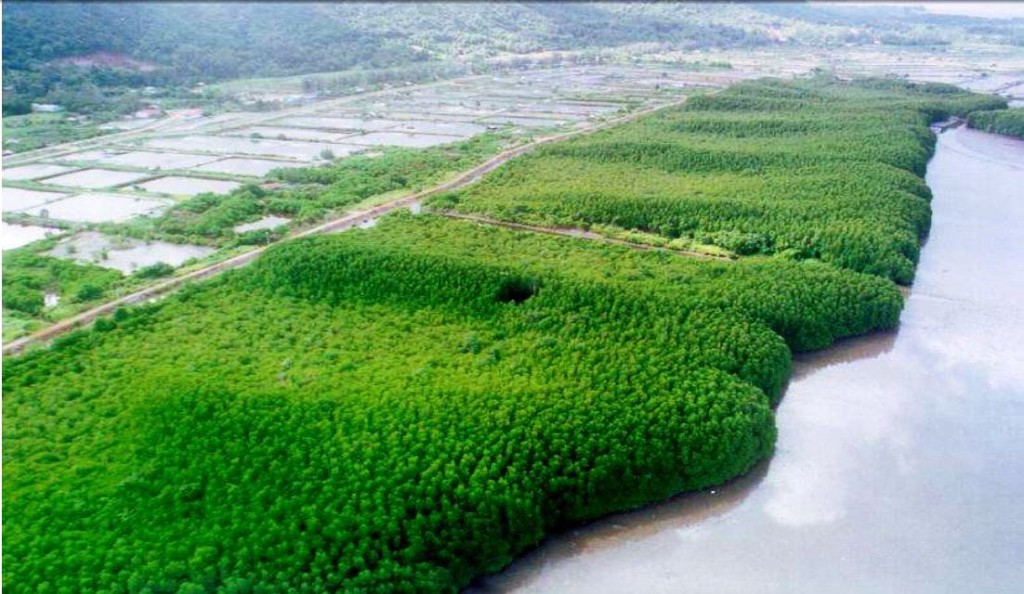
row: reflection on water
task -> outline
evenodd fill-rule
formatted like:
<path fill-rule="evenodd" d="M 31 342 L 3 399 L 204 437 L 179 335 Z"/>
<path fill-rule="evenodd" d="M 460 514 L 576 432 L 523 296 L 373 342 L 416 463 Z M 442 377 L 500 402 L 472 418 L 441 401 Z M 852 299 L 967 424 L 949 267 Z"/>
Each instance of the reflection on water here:
<path fill-rule="evenodd" d="M 870 335 L 840 340 L 828 349 L 798 354 L 794 357 L 793 371 L 790 382 L 795 382 L 824 368 L 856 361 L 874 358 L 892 351 L 897 335 L 897 331 L 890 331 L 874 333 Z"/>
<path fill-rule="evenodd" d="M 934 194 L 934 224 L 898 331 L 847 341 L 828 351 L 799 356 L 789 388 L 777 412 L 779 439 L 774 458 L 757 473 L 715 492 L 690 495 L 637 512 L 621 514 L 552 539 L 502 573 L 477 581 L 472 592 L 647 592 L 652 593 L 817 592 L 1024 592 L 1024 507 L 1018 500 L 1024 489 L 1024 305 L 1024 199 L 1024 142 L 958 128 L 943 134 L 927 175 Z"/>
<path fill-rule="evenodd" d="M 718 517 L 739 505 L 750 492 L 764 479 L 771 461 L 765 459 L 747 474 L 721 486 L 699 492 L 682 494 L 669 500 L 634 511 L 616 514 L 571 530 L 564 534 L 546 541 L 543 546 L 519 559 L 514 570 L 479 580 L 465 590 L 464 594 L 482 594 L 492 592 L 506 592 L 524 588 L 536 579 L 550 561 L 566 559 L 620 546 L 624 542 L 641 540 L 668 531 L 682 530 L 701 522 L 712 522 Z"/>

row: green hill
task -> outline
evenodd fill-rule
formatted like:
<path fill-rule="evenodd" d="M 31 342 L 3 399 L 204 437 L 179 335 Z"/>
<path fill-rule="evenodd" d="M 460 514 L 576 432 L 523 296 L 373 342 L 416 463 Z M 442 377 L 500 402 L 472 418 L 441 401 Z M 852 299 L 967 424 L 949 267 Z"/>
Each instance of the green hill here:
<path fill-rule="evenodd" d="M 34 2 L 15 0 L 3 3 L 3 67 L 7 113 L 57 89 L 86 89 L 125 86 L 192 84 L 243 77 L 267 77 L 353 69 L 386 69 L 426 63 L 466 65 L 482 59 L 558 50 L 583 50 L 656 44 L 677 49 L 751 47 L 777 44 L 821 47 L 881 41 L 901 45 L 932 45 L 964 40 L 1019 44 L 1024 37 L 1021 20 L 1005 21 L 931 15 L 918 10 L 877 7 L 866 9 L 826 7 L 804 4 L 514 2 L 502 3 L 163 3 Z"/>
<path fill-rule="evenodd" d="M 8 2 L 4 8 L 4 71 L 33 69 L 58 59 L 104 52 L 115 53 L 158 66 L 167 76 L 206 80 L 245 76 L 270 76 L 361 67 L 380 68 L 424 60 L 442 60 L 565 49 L 613 46 L 644 41 L 665 41 L 703 47 L 764 43 L 765 36 L 709 22 L 692 22 L 684 12 L 665 20 L 662 14 L 618 10 L 599 4 L 571 3 L 521 3 L 283 4 L 265 3 L 181 4 L 159 3 L 120 4 Z"/>

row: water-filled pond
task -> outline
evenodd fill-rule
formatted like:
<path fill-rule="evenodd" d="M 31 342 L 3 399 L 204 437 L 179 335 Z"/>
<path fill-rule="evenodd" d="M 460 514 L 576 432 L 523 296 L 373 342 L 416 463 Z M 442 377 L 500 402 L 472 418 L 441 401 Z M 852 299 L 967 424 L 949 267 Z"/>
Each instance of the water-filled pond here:
<path fill-rule="evenodd" d="M 45 179 L 45 183 L 57 185 L 89 189 L 103 189 L 127 184 L 151 176 L 147 173 L 130 172 L 99 169 L 87 169 Z"/>
<path fill-rule="evenodd" d="M 142 214 L 157 214 L 171 204 L 168 200 L 153 198 L 145 198 L 115 194 L 85 193 L 25 209 L 23 212 L 39 217 L 72 222 L 99 223 L 104 222 L 120 222 Z"/>
<path fill-rule="evenodd" d="M 183 169 L 197 166 L 214 161 L 220 157 L 215 156 L 184 153 L 140 151 L 134 151 L 102 159 L 104 163 L 150 169 Z"/>
<path fill-rule="evenodd" d="M 14 180 L 30 180 L 37 179 L 70 171 L 74 169 L 73 167 L 51 164 L 32 164 L 11 168 L 4 168 L 2 175 L 3 179 Z"/>
<path fill-rule="evenodd" d="M 2 250 L 4 251 L 21 247 L 44 238 L 50 235 L 62 233 L 62 229 L 27 225 L 10 224 L 6 222 L 2 222 L 2 229 L 0 229 L 0 238 L 2 238 Z"/>
<path fill-rule="evenodd" d="M 191 196 L 202 193 L 225 194 L 240 186 L 240 182 L 175 176 L 169 176 L 160 178 L 141 184 L 140 187 L 150 192 L 181 196 Z"/>
<path fill-rule="evenodd" d="M 9 187 L 2 188 L 2 212 L 14 212 L 21 211 L 68 197 L 66 193 L 40 191 Z"/>
<path fill-rule="evenodd" d="M 51 256 L 93 264 L 118 270 L 125 274 L 130 274 L 140 268 L 159 263 L 164 263 L 176 267 L 191 259 L 204 257 L 214 252 L 213 248 L 202 246 L 174 244 L 161 241 L 145 242 L 133 239 L 116 240 L 99 232 L 85 231 L 63 240 L 50 252 Z"/>
<path fill-rule="evenodd" d="M 300 163 L 262 159 L 227 158 L 196 167 L 194 171 L 205 171 L 248 176 L 263 177 L 272 170 L 278 168 L 303 167 L 309 167 L 310 163 Z"/>

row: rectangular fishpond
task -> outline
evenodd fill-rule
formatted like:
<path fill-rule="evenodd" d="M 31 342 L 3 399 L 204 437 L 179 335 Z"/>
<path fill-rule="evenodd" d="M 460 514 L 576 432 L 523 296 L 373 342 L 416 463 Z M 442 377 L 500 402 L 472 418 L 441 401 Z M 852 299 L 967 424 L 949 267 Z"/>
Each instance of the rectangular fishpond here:
<path fill-rule="evenodd" d="M 79 161 L 84 162 L 89 162 L 102 161 L 119 153 L 100 149 L 75 153 L 57 157 L 53 160 L 64 161 L 71 161 L 75 162 Z"/>
<path fill-rule="evenodd" d="M 69 195 L 65 193 L 40 191 L 9 187 L 4 187 L 0 193 L 0 199 L 2 199 L 2 212 L 17 212 L 65 198 Z"/>
<path fill-rule="evenodd" d="M 354 133 L 350 131 L 346 132 L 337 131 L 331 132 L 306 128 L 295 128 L 268 126 L 253 126 L 232 131 L 228 134 L 232 136 L 253 138 L 254 136 L 269 139 L 326 142 L 335 142 Z"/>
<path fill-rule="evenodd" d="M 177 196 L 192 196 L 203 193 L 225 194 L 241 186 L 240 182 L 175 176 L 169 176 L 160 178 L 141 184 L 140 187 L 148 192 L 152 192 Z"/>
<path fill-rule="evenodd" d="M 150 176 L 152 174 L 146 173 L 117 171 L 100 169 L 87 169 L 71 173 L 48 178 L 45 183 L 50 184 L 89 189 L 99 189 L 115 187 L 130 183 Z"/>
<path fill-rule="evenodd" d="M 309 167 L 310 163 L 300 163 L 285 161 L 258 159 L 226 158 L 194 168 L 194 171 L 200 172 L 204 171 L 246 176 L 265 177 L 272 169 L 283 168 Z"/>
<path fill-rule="evenodd" d="M 422 148 L 457 142 L 465 139 L 461 136 L 457 136 L 433 134 L 410 134 L 394 132 L 376 132 L 348 139 L 348 142 L 355 144 L 363 144 L 373 146 L 394 146 L 416 148 Z"/>
<path fill-rule="evenodd" d="M 232 154 L 281 157 L 299 159 L 310 161 L 320 158 L 324 151 L 330 151 L 336 158 L 360 151 L 361 147 L 331 143 L 319 143 L 263 139 L 255 139 L 206 135 L 194 135 L 180 138 L 160 138 L 149 141 L 148 145 L 155 148 L 200 151 L 223 154 Z"/>
<path fill-rule="evenodd" d="M 480 122 L 488 124 L 499 125 L 508 124 L 526 127 L 554 127 L 566 123 L 565 120 L 561 120 L 538 118 L 521 117 L 504 115 L 483 118 Z"/>
<path fill-rule="evenodd" d="M 73 167 L 53 164 L 32 164 L 8 169 L 4 169 L 2 175 L 3 179 L 14 180 L 32 180 L 68 172 L 73 170 Z"/>
<path fill-rule="evenodd" d="M 39 240 L 51 235 L 63 232 L 61 229 L 28 225 L 19 225 L 3 222 L 0 234 L 0 238 L 2 238 L 2 250 L 5 251 L 18 248 Z"/>
<path fill-rule="evenodd" d="M 72 222 L 98 223 L 103 222 L 120 222 L 144 214 L 149 215 L 158 213 L 170 205 L 170 201 L 156 198 L 146 198 L 115 194 L 85 193 L 27 209 L 23 212 L 39 217 Z"/>
<path fill-rule="evenodd" d="M 88 231 L 79 233 L 60 242 L 48 255 L 118 270 L 125 274 L 131 274 L 140 268 L 162 263 L 177 267 L 191 259 L 204 257 L 214 252 L 213 248 L 203 246 L 174 244 L 161 241 L 145 242 L 134 239 L 115 240 L 99 232 Z"/>
<path fill-rule="evenodd" d="M 365 119 L 354 117 L 290 117 L 275 121 L 274 123 L 283 126 L 290 126 L 328 130 L 347 131 L 380 131 L 392 128 L 400 123 L 394 120 L 380 119 Z"/>
<path fill-rule="evenodd" d="M 439 122 L 419 120 L 404 121 L 398 126 L 391 131 L 396 132 L 403 132 L 437 134 L 444 134 L 465 137 L 469 137 L 486 131 L 486 127 L 477 124 L 469 123 L 447 122 Z"/>
<path fill-rule="evenodd" d="M 220 158 L 215 156 L 185 153 L 166 153 L 146 151 L 134 151 L 102 159 L 104 163 L 149 169 L 186 169 L 209 163 Z"/>

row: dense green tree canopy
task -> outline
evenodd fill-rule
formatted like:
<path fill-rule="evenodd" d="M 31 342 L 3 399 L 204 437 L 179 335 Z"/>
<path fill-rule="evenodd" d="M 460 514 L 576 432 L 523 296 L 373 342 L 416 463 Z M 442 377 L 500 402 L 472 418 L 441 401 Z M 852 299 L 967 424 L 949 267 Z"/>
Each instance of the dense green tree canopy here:
<path fill-rule="evenodd" d="M 769 403 L 778 398 L 789 370 L 789 348 L 773 327 L 795 347 L 823 346 L 836 337 L 894 325 L 902 299 L 888 282 L 814 263 L 751 261 L 716 263 L 405 214 L 391 217 L 371 229 L 283 244 L 252 267 L 59 341 L 54 348 L 7 361 L 4 378 L 6 584 L 10 589 L 176 591 L 189 583 L 203 591 L 332 591 L 339 587 L 394 591 L 449 590 L 483 570 L 495 570 L 557 526 L 722 481 L 744 471 L 770 451 L 775 435 Z"/>
<path fill-rule="evenodd" d="M 928 230 L 928 191 L 919 177 L 932 146 L 927 120 L 986 102 L 943 87 L 911 87 L 886 81 L 847 84 L 816 81 L 748 83 L 679 112 L 665 112 L 587 138 L 561 143 L 494 171 L 477 187 L 438 200 L 438 204 L 545 221 L 600 220 L 669 235 L 689 230 L 748 254 L 734 261 L 701 261 L 673 253 L 521 231 L 424 214 L 393 213 L 371 228 L 281 243 L 246 268 L 185 289 L 155 304 L 128 309 L 42 349 L 4 361 L 4 587 L 13 592 L 216 592 L 454 591 L 482 572 L 497 570 L 553 530 L 586 519 L 723 482 L 746 471 L 771 452 L 776 435 L 772 412 L 790 373 L 791 352 L 825 347 L 840 338 L 895 327 L 903 301 L 894 280 L 910 279 L 919 240 Z M 363 165 L 321 174 L 359 181 Z M 826 121 L 824 108 L 858 124 L 852 128 Z"/>
<path fill-rule="evenodd" d="M 967 120 L 969 127 L 1024 139 L 1024 109 L 1018 108 L 1014 109 L 976 111 L 970 114 Z"/>
<path fill-rule="evenodd" d="M 62 66 L 71 58 L 88 60 L 87 81 L 102 86 L 184 83 L 256 76 L 278 76 L 353 69 L 370 71 L 410 65 L 546 51 L 609 47 L 640 42 L 672 42 L 678 47 L 727 47 L 768 43 L 765 33 L 728 25 L 708 17 L 706 8 L 677 7 L 670 11 L 650 12 L 600 4 L 566 3 L 171 3 L 39 2 L 13 1 L 5 3 L 3 61 L 6 86 L 14 85 L 20 95 L 43 96 L 55 85 L 81 84 L 82 73 Z"/>
<path fill-rule="evenodd" d="M 921 178 L 934 146 L 928 122 L 988 106 L 1006 106 L 1002 99 L 972 94 L 948 85 L 906 83 L 882 78 L 843 84 L 821 76 L 797 82 L 767 80 L 738 84 L 722 92 L 694 98 L 683 107 L 608 130 L 547 147 L 506 166 L 480 184 L 436 199 L 434 205 L 516 222 L 577 226 L 602 225 L 657 234 L 667 238 L 714 244 L 740 254 L 787 254 L 799 258 L 817 258 L 838 266 L 888 277 L 900 283 L 910 283 L 922 240 L 930 225 L 930 193 Z"/>

